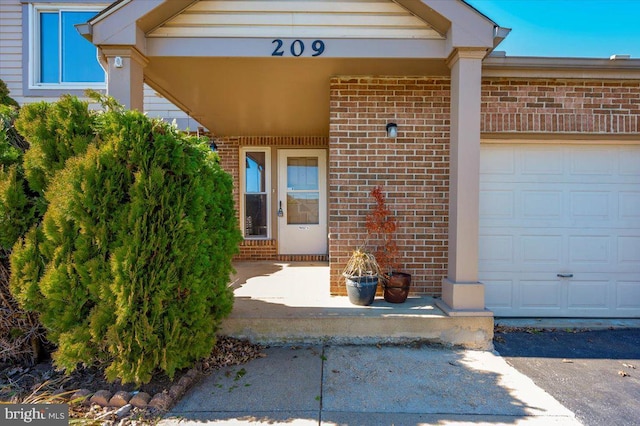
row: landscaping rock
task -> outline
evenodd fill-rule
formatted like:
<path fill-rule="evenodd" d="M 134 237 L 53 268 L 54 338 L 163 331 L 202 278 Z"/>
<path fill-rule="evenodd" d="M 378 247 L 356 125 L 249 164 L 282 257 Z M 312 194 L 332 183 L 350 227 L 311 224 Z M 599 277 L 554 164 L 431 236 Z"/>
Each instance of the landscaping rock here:
<path fill-rule="evenodd" d="M 108 406 L 112 395 L 108 390 L 98 390 L 90 399 L 90 403 L 104 407 Z"/>
<path fill-rule="evenodd" d="M 169 391 L 169 395 L 172 399 L 176 400 L 181 396 L 183 395 L 186 389 L 186 387 L 179 384 L 177 384 L 170 387 Z"/>
<path fill-rule="evenodd" d="M 154 396 L 149 403 L 147 407 L 154 408 L 159 410 L 166 411 L 170 407 L 173 402 L 173 400 L 168 393 L 159 393 Z"/>
<path fill-rule="evenodd" d="M 113 396 L 109 401 L 109 406 L 112 407 L 117 407 L 119 408 L 124 406 L 127 405 L 132 397 L 131 393 L 127 392 L 123 390 L 119 390 L 121 391 L 116 392 Z"/>
<path fill-rule="evenodd" d="M 70 400 L 73 404 L 84 404 L 84 405 L 88 404 L 89 400 L 88 399 L 89 397 L 92 393 L 93 392 L 87 389 L 79 389 L 71 395 Z"/>
<path fill-rule="evenodd" d="M 142 409 L 146 408 L 148 404 L 151 399 L 151 395 L 145 392 L 139 392 L 132 397 L 129 402 L 134 407 Z"/>
<path fill-rule="evenodd" d="M 195 379 L 196 376 L 191 376 L 187 374 L 188 375 L 182 376 L 178 382 L 178 385 L 183 386 L 185 389 L 190 387 L 194 383 Z"/>
<path fill-rule="evenodd" d="M 200 369 L 198 368 L 191 368 L 185 375 L 185 377 L 188 377 L 194 379 L 198 378 L 201 373 Z"/>

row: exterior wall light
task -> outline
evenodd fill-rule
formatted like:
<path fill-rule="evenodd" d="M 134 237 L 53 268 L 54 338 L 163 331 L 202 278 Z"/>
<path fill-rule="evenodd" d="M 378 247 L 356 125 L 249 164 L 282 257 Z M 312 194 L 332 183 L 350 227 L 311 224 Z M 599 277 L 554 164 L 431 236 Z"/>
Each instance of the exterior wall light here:
<path fill-rule="evenodd" d="M 386 126 L 387 137 L 392 138 L 396 138 L 398 133 L 397 125 L 398 124 L 390 122 L 392 123 L 388 123 Z"/>

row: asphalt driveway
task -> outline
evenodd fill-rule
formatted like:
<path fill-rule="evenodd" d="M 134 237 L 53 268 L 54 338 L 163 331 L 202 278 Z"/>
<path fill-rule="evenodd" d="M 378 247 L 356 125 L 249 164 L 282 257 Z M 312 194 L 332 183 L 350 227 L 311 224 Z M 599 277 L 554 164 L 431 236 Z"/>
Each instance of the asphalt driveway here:
<path fill-rule="evenodd" d="M 587 331 L 558 330 L 554 331 L 542 331 L 531 329 L 524 331 L 514 331 L 507 328 L 505 332 L 496 332 L 495 348 L 508 363 L 532 380 L 575 414 L 577 419 L 587 426 L 595 426 L 640 425 L 640 328 Z"/>

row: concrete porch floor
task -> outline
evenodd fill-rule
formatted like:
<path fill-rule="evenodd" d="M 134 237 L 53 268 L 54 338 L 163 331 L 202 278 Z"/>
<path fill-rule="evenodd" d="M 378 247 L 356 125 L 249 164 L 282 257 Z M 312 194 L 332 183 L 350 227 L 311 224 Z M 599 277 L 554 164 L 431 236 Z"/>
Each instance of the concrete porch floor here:
<path fill-rule="evenodd" d="M 477 349 L 492 349 L 493 325 L 493 316 L 468 316 L 460 317 L 448 316 L 435 305 L 436 299 L 428 296 L 411 297 L 403 304 L 386 303 L 382 297 L 377 297 L 372 305 L 365 307 L 352 305 L 346 296 L 330 296 L 329 291 L 329 265 L 325 262 L 244 261 L 233 263 L 236 270 L 231 282 L 235 295 L 235 301 L 232 313 L 221 325 L 220 333 L 261 343 L 309 343 L 323 341 L 342 343 L 401 343 L 411 341 L 428 341 Z"/>

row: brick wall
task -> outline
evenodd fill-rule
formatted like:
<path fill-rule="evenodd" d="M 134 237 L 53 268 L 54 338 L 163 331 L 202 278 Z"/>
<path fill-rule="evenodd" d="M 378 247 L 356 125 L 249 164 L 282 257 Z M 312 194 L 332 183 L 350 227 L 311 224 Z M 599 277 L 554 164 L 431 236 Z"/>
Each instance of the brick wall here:
<path fill-rule="evenodd" d="M 446 274 L 447 263 L 450 82 L 449 78 L 332 78 L 330 89 L 329 188 L 330 264 L 331 294 L 345 294 L 344 283 L 341 272 L 352 250 L 365 242 L 366 236 L 364 221 L 374 204 L 368 192 L 377 185 L 382 185 L 390 209 L 395 212 L 399 227 L 397 238 L 403 270 L 412 274 L 412 288 L 414 293 L 441 294 L 441 280 Z M 388 122 L 398 123 L 398 136 L 395 140 L 386 137 L 385 127 Z"/>
<path fill-rule="evenodd" d="M 619 134 L 640 132 L 640 81 L 562 80 L 560 79 L 532 80 L 498 78 L 483 80 L 482 95 L 482 132 L 489 133 L 515 132 L 522 133 L 560 133 Z"/>

